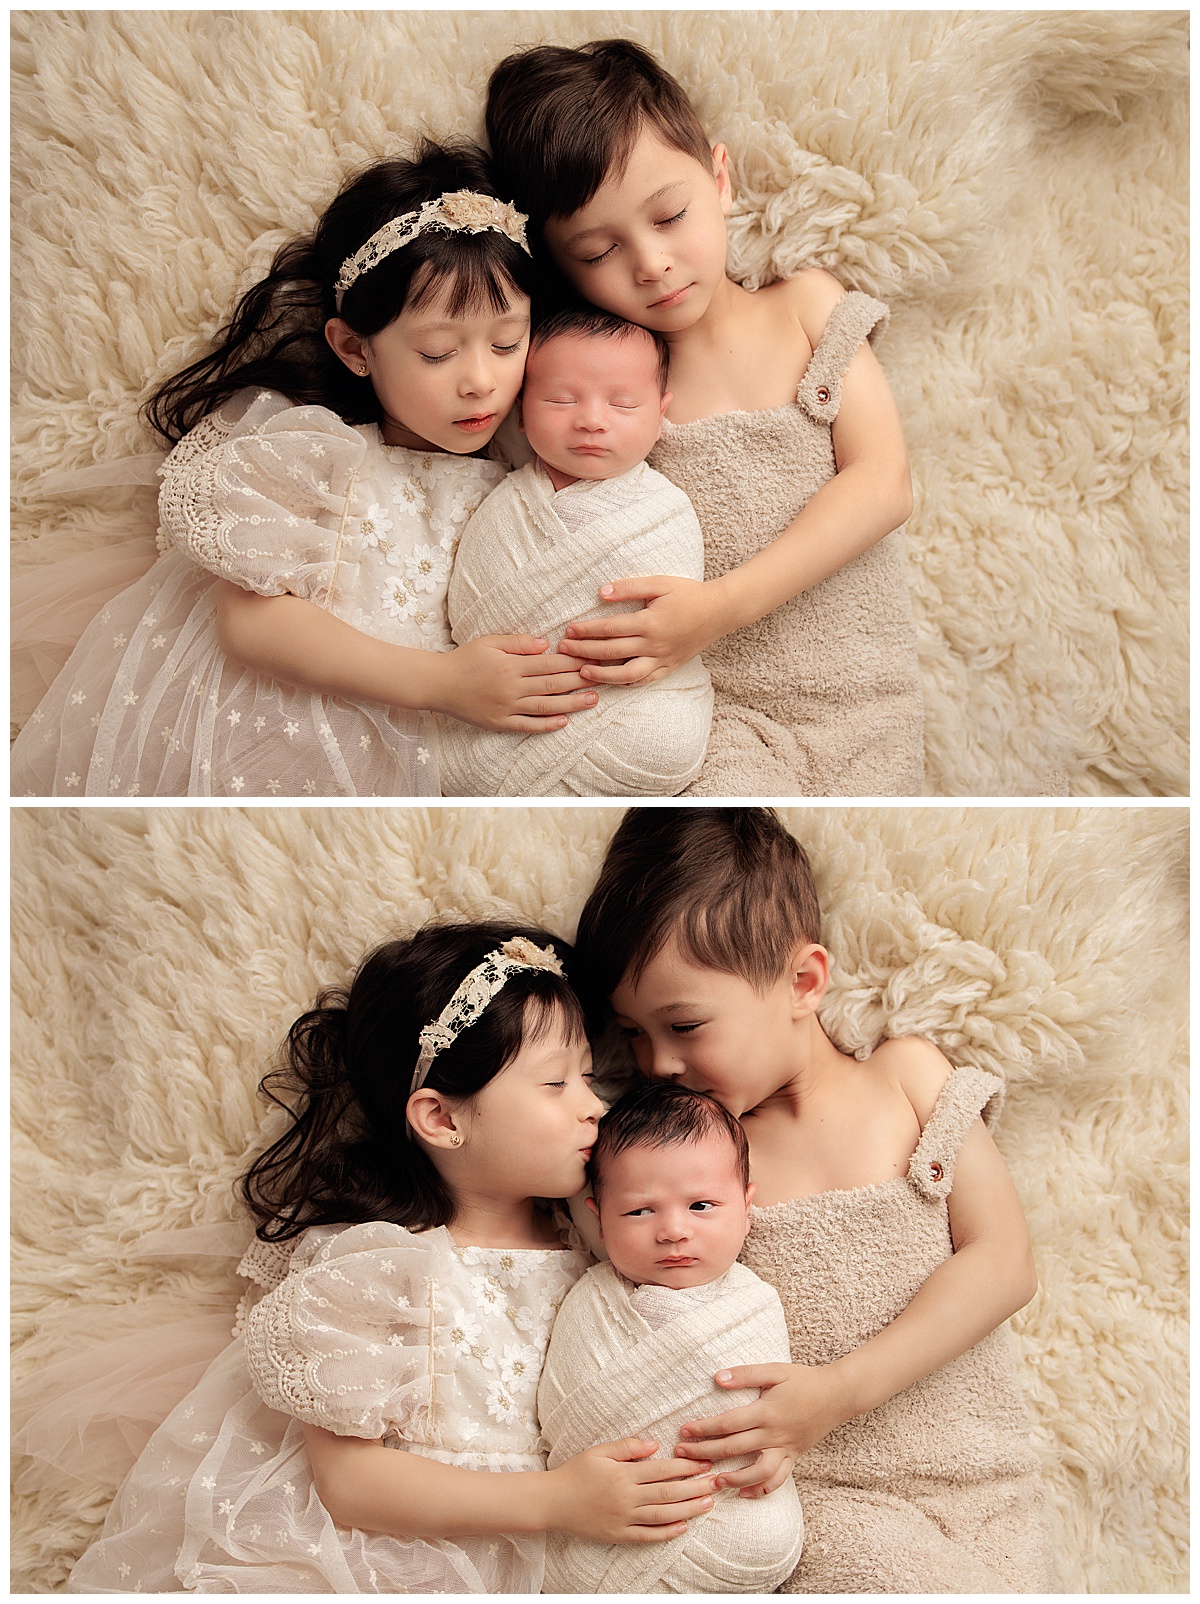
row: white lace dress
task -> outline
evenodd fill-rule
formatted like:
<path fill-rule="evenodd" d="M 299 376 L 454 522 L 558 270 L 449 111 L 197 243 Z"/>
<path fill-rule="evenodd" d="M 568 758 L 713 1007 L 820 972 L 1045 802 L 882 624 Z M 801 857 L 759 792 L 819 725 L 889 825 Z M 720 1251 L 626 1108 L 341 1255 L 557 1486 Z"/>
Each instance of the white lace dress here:
<path fill-rule="evenodd" d="M 535 1397 L 554 1314 L 589 1259 L 577 1250 L 457 1248 L 445 1228 L 414 1234 L 391 1224 L 312 1228 L 291 1255 L 256 1244 L 244 1258 L 241 1271 L 272 1290 L 247 1312 L 238 1335 L 152 1437 L 118 1493 L 99 1538 L 70 1574 L 70 1592 L 226 1592 L 537 1593 L 542 1581 L 544 1539 L 510 1535 L 443 1540 L 405 1540 L 336 1527 L 317 1498 L 304 1445 L 303 1421 L 343 1435 L 383 1439 L 391 1448 L 486 1472 L 542 1470 Z"/>
<path fill-rule="evenodd" d="M 162 467 L 160 556 L 148 573 L 102 607 L 17 739 L 12 754 L 13 795 L 396 796 L 439 794 L 434 729 L 427 715 L 306 692 L 262 678 L 228 661 L 217 643 L 215 601 L 217 575 L 265 596 L 292 593 L 319 604 L 366 633 L 394 644 L 437 650 L 451 648 L 445 601 L 451 563 L 465 521 L 506 472 L 500 462 L 387 446 L 375 425 L 349 426 L 324 407 L 294 406 L 279 393 L 247 392 L 201 422 L 172 452 Z"/>

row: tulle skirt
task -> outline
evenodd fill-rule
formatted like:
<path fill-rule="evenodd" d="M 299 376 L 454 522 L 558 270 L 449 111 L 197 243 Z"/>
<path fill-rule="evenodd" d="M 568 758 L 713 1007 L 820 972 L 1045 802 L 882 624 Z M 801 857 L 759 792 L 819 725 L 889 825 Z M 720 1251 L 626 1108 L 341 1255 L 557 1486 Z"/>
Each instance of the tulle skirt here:
<path fill-rule="evenodd" d="M 25 726 L 12 750 L 12 791 L 15 796 L 406 796 L 438 794 L 436 732 L 426 715 L 319 695 L 265 679 L 234 664 L 219 649 L 216 626 L 216 579 L 173 550 L 159 557 L 147 573 L 103 604 Z"/>

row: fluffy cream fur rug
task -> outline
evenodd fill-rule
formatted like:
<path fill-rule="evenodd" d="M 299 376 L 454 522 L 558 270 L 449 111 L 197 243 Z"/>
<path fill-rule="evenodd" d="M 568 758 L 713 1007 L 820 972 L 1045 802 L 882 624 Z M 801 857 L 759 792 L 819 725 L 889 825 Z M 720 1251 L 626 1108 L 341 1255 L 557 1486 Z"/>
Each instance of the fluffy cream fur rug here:
<path fill-rule="evenodd" d="M 997 1135 L 1030 1217 L 1042 1294 L 1015 1322 L 1048 1485 L 1064 1591 L 1186 1591 L 1186 873 L 1184 809 L 789 809 L 784 812 L 815 863 L 835 967 L 825 1023 L 845 1048 L 871 1045 L 882 1033 L 928 1033 L 955 1059 L 1002 1072 L 1010 1089 Z M 101 1342 L 181 1316 L 230 1316 L 237 1291 L 225 1265 L 138 1258 L 143 1233 L 233 1218 L 232 1183 L 260 1136 L 255 1086 L 288 1025 L 323 985 L 342 980 L 370 945 L 435 915 L 528 918 L 569 936 L 619 813 L 609 808 L 16 810 L 13 814 L 13 1307 L 18 1381 Z M 15 1590 L 54 1590 L 104 1515 L 113 1480 L 39 1476 L 17 1500 L 11 1540 Z"/>
<path fill-rule="evenodd" d="M 729 259 L 736 275 L 757 281 L 815 262 L 893 305 L 893 325 L 879 348 L 909 432 L 916 490 L 909 545 L 927 701 L 927 790 L 940 795 L 1186 794 L 1187 14 L 1183 12 L 725 12 L 687 11 L 23 12 L 13 18 L 14 477 L 19 568 L 130 529 L 130 515 L 52 499 L 46 475 L 147 448 L 136 410 L 150 383 L 191 359 L 287 234 L 308 228 L 345 174 L 417 133 L 478 133 L 487 71 L 513 45 L 625 34 L 653 49 L 692 94 L 711 136 L 729 144 L 737 188 Z"/>

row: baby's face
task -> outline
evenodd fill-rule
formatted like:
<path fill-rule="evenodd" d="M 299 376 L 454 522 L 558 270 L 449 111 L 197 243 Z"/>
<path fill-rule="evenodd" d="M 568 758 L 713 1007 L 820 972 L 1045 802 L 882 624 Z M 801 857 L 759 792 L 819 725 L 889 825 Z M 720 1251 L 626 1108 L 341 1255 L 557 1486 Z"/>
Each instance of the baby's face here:
<path fill-rule="evenodd" d="M 605 1160 L 598 1204 L 588 1203 L 599 1216 L 603 1243 L 615 1267 L 629 1280 L 680 1289 L 705 1284 L 722 1275 L 737 1259 L 749 1227 L 748 1207 L 755 1187 L 743 1187 L 732 1140 L 714 1132 L 697 1141 L 657 1147 L 635 1146 Z"/>
<path fill-rule="evenodd" d="M 573 334 L 559 335 L 535 347 L 527 361 L 521 404 L 522 426 L 534 451 L 551 472 L 557 489 L 578 479 L 599 480 L 619 476 L 643 461 L 658 439 L 669 396 L 659 391 L 657 350 L 649 336 L 633 333 L 620 337 Z"/>

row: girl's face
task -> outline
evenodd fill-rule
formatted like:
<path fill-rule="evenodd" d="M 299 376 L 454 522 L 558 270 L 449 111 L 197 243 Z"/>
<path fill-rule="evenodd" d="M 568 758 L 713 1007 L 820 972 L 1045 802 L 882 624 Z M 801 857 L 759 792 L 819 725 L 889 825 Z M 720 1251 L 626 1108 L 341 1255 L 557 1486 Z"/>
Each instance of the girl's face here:
<path fill-rule="evenodd" d="M 708 1092 L 737 1118 L 754 1108 L 793 1077 L 797 1068 L 797 1024 L 810 1016 L 812 1009 L 797 1001 L 790 971 L 762 992 L 741 976 L 701 966 L 682 953 L 672 940 L 649 961 L 635 983 L 624 977 L 610 998 L 617 1022 L 630 1041 L 641 1073 L 651 1078 L 677 1080 L 691 1089 Z"/>
<path fill-rule="evenodd" d="M 439 287 L 416 310 L 405 309 L 379 333 L 359 339 L 339 318 L 327 325 L 327 337 L 340 358 L 357 374 L 364 363 L 384 415 L 381 434 L 387 444 L 462 454 L 475 453 L 488 443 L 514 403 L 521 386 L 530 325 L 528 298 L 514 291 L 501 312 L 489 307 L 450 316 L 448 284 Z"/>
<path fill-rule="evenodd" d="M 569 1041 L 561 1018 L 556 1018 L 542 1038 L 526 1043 L 510 1063 L 456 1112 L 455 1123 L 464 1138 L 462 1171 L 454 1179 L 455 1191 L 511 1201 L 537 1197 L 567 1198 L 582 1190 L 585 1164 L 595 1140 L 597 1122 L 605 1107 L 592 1091 L 591 1051 L 586 1041 Z"/>
<path fill-rule="evenodd" d="M 645 128 L 636 141 L 624 173 L 609 176 L 589 202 L 570 217 L 549 219 L 542 230 L 548 249 L 567 278 L 590 301 L 631 321 L 669 336 L 690 328 L 702 317 L 724 277 L 727 247 L 725 217 L 732 202 L 724 147 L 714 147 L 713 169 L 706 169 L 691 156 L 668 145 L 653 131 Z"/>

